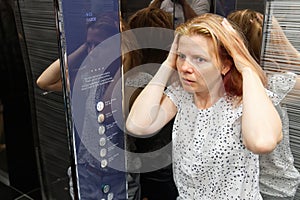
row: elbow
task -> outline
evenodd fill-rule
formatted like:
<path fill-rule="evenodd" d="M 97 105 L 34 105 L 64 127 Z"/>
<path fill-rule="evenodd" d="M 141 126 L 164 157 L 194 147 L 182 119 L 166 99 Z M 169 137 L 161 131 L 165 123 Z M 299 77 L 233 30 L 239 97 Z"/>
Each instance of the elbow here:
<path fill-rule="evenodd" d="M 139 136 L 152 134 L 148 131 L 147 131 L 146 127 L 145 129 L 146 126 L 140 125 L 138 125 L 131 120 L 129 119 L 127 119 L 126 124 L 126 131 L 134 135 Z"/>
<path fill-rule="evenodd" d="M 62 81 L 60 80 L 53 83 L 48 82 L 42 78 L 40 77 L 39 77 L 36 82 L 37 85 L 40 89 L 50 91 L 61 91 L 62 89 L 62 83 L 58 81 Z"/>
<path fill-rule="evenodd" d="M 267 154 L 272 152 L 276 147 L 278 143 L 274 141 L 258 141 L 254 143 L 250 144 L 248 144 L 246 143 L 245 145 L 247 149 L 256 154 Z"/>
<path fill-rule="evenodd" d="M 270 153 L 275 149 L 282 139 L 283 137 L 281 130 L 278 133 L 273 135 L 271 134 L 267 136 L 261 137 L 257 137 L 254 141 L 250 142 L 246 140 L 245 142 L 244 140 L 244 145 L 245 145 L 247 149 L 256 154 L 266 154 Z"/>
<path fill-rule="evenodd" d="M 135 127 L 134 127 L 132 123 L 128 122 L 130 121 L 128 119 L 126 122 L 125 128 L 126 126 L 126 132 L 128 132 L 135 135 L 139 135 L 139 131 L 137 131 Z"/>
<path fill-rule="evenodd" d="M 40 89 L 45 90 L 51 90 L 51 87 L 48 85 L 50 84 L 48 84 L 40 78 L 38 78 L 36 82 L 37 85 Z"/>
<path fill-rule="evenodd" d="M 37 86 L 40 88 L 45 90 L 46 89 L 46 85 L 41 79 L 41 77 L 39 77 L 36 81 Z"/>

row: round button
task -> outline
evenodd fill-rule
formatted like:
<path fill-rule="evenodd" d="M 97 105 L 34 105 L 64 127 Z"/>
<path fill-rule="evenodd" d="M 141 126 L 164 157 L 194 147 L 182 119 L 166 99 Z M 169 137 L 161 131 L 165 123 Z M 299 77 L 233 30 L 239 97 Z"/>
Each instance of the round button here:
<path fill-rule="evenodd" d="M 106 194 L 107 193 L 110 191 L 110 186 L 111 185 L 106 184 L 102 185 L 102 192 Z"/>
<path fill-rule="evenodd" d="M 105 120 L 105 118 L 104 113 L 103 115 L 102 113 L 98 115 L 98 122 L 101 123 Z"/>
<path fill-rule="evenodd" d="M 102 137 L 101 139 L 100 137 L 99 144 L 100 146 L 104 146 L 106 143 L 106 138 Z"/>
<path fill-rule="evenodd" d="M 100 125 L 98 129 L 98 133 L 101 135 L 103 135 L 105 132 L 105 126 L 101 125 Z"/>
<path fill-rule="evenodd" d="M 104 148 L 100 150 L 100 156 L 102 157 L 106 156 L 107 152 L 107 149 Z"/>
<path fill-rule="evenodd" d="M 114 195 L 111 191 L 109 194 L 108 192 L 107 199 L 108 200 L 113 200 Z"/>
<path fill-rule="evenodd" d="M 96 106 L 97 110 L 98 111 L 102 111 L 104 107 L 104 103 L 101 101 L 99 102 L 98 102 Z"/>
<path fill-rule="evenodd" d="M 107 166 L 108 162 L 106 159 L 102 159 L 104 160 L 101 160 L 101 167 L 104 168 Z"/>

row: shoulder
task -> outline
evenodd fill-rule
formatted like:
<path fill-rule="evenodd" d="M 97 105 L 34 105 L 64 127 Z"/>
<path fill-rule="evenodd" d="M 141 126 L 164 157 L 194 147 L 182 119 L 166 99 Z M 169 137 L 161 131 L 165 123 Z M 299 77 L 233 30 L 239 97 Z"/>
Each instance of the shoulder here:
<path fill-rule="evenodd" d="M 267 75 L 268 79 L 268 90 L 277 95 L 281 102 L 284 98 L 294 87 L 296 83 L 297 76 L 295 73 L 289 72 L 285 72 L 287 73 L 271 73 Z"/>
<path fill-rule="evenodd" d="M 164 93 L 165 93 L 166 96 L 170 98 L 173 103 L 179 108 L 183 101 L 189 100 L 191 99 L 191 95 L 185 91 L 179 83 L 180 82 L 175 82 L 168 86 L 167 88 Z"/>

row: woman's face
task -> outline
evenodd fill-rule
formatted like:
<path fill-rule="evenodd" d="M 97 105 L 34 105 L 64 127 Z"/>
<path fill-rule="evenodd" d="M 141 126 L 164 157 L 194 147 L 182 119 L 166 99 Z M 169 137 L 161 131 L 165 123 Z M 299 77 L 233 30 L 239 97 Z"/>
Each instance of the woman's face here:
<path fill-rule="evenodd" d="M 97 28 L 89 27 L 87 31 L 87 38 L 86 42 L 87 42 L 89 48 L 88 49 L 88 53 L 92 50 L 99 44 L 111 36 L 111 32 L 110 34 L 105 28 Z"/>
<path fill-rule="evenodd" d="M 180 80 L 184 89 L 189 92 L 196 93 L 209 93 L 215 90 L 219 90 L 223 85 L 220 69 L 215 66 L 215 58 L 210 56 L 215 52 L 210 52 L 211 48 L 210 47 L 212 41 L 208 38 L 198 35 L 192 36 L 181 36 L 179 40 L 178 47 L 178 54 L 176 64 L 179 75 Z"/>

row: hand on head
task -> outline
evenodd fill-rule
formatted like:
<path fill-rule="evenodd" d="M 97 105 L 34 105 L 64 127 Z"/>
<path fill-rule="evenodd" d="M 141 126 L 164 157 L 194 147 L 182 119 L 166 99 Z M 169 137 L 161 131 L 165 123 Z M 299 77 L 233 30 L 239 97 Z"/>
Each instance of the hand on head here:
<path fill-rule="evenodd" d="M 234 61 L 235 65 L 237 69 L 240 73 L 244 70 L 244 68 L 251 65 L 248 60 L 245 56 L 243 52 L 241 51 L 239 47 L 245 47 L 242 49 L 246 49 L 244 42 L 237 31 L 236 31 L 228 21 L 226 18 L 224 18 L 221 24 L 229 33 L 231 33 L 232 38 L 234 39 L 232 43 L 233 45 L 230 51 L 230 55 L 231 55 Z"/>
<path fill-rule="evenodd" d="M 179 34 L 176 34 L 172 44 L 167 58 L 164 62 L 164 64 L 174 69 L 176 69 L 176 64 L 177 54 L 178 42 L 179 38 Z"/>

